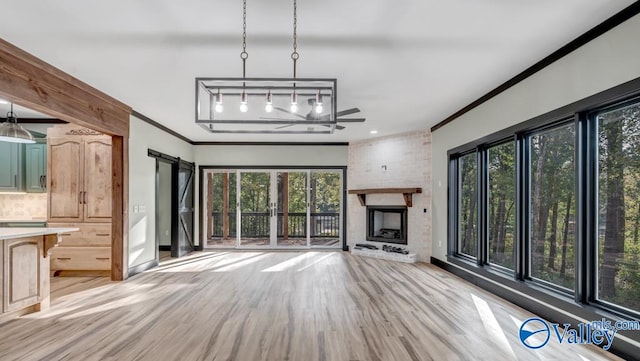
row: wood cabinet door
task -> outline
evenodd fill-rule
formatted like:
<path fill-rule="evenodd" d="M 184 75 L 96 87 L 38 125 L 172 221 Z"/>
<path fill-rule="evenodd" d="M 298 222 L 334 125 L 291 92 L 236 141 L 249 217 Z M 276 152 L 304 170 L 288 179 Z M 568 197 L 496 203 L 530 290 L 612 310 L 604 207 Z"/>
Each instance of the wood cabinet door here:
<path fill-rule="evenodd" d="M 83 220 L 83 197 L 82 180 L 84 160 L 83 143 L 81 139 L 67 138 L 53 138 L 48 141 L 47 177 L 48 199 L 48 221 L 53 222 L 79 222 Z"/>
<path fill-rule="evenodd" d="M 20 175 L 19 168 L 21 144 L 0 141 L 0 190 L 5 191 L 17 191 L 21 190 L 19 186 L 20 184 Z"/>
<path fill-rule="evenodd" d="M 46 144 L 25 144 L 25 160 L 26 192 L 37 193 L 41 193 L 46 192 Z"/>
<path fill-rule="evenodd" d="M 4 312 L 8 312 L 20 309 L 38 303 L 40 299 L 41 256 L 42 248 L 40 242 L 41 237 L 32 237 L 28 238 L 22 238 L 4 241 Z"/>
<path fill-rule="evenodd" d="M 84 150 L 84 193 L 83 197 L 84 209 L 84 222 L 111 222 L 112 213 L 112 163 L 112 149 L 110 137 L 98 137 L 85 139 Z"/>

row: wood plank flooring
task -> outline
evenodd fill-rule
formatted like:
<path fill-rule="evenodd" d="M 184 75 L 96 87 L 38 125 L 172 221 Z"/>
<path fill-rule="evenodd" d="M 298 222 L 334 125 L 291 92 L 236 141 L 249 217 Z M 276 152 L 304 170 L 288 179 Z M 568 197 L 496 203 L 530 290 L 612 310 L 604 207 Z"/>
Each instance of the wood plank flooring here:
<path fill-rule="evenodd" d="M 521 345 L 518 336 L 519 322 L 533 315 L 431 265 L 400 263 L 356 256 L 343 252 L 236 252 L 201 252 L 163 264 L 159 267 L 119 283 L 100 278 L 54 278 L 52 284 L 53 295 L 51 309 L 0 325 L 0 360 L 271 360 L 553 360 L 595 360 L 616 359 L 613 355 L 594 347 L 562 345 L 552 342 L 538 350 L 530 350 Z"/>

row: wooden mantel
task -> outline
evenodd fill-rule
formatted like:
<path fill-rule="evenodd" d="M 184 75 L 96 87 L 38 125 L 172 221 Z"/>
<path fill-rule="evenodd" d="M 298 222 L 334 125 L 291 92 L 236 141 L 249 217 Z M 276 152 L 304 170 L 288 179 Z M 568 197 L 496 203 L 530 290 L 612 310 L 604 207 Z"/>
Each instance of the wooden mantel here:
<path fill-rule="evenodd" d="M 356 194 L 362 206 L 366 206 L 366 194 L 388 194 L 399 193 L 403 194 L 404 200 L 407 207 L 412 207 L 412 195 L 415 193 L 422 193 L 422 188 L 371 188 L 367 189 L 356 189 L 348 191 L 349 194 Z"/>

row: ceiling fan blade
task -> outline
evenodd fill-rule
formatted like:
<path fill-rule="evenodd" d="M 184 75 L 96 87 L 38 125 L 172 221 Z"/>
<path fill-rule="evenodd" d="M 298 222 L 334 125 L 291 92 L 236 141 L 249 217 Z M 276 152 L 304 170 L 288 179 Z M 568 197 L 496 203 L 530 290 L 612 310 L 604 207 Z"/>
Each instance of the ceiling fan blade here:
<path fill-rule="evenodd" d="M 342 116 L 353 114 L 361 111 L 357 108 L 351 108 L 346 110 L 338 111 L 336 114 L 336 118 L 338 118 Z M 332 114 L 325 114 L 320 117 L 320 119 L 325 120 L 326 120 L 330 119 L 331 115 Z"/>
<path fill-rule="evenodd" d="M 345 127 L 340 125 L 335 125 L 335 129 L 340 130 L 346 129 L 345 128 Z M 331 125 L 323 124 L 322 125 L 322 126 L 327 127 L 331 127 Z"/>
<path fill-rule="evenodd" d="M 281 129 L 293 126 L 295 124 L 288 124 L 286 125 L 281 126 L 274 128 L 277 129 Z"/>
<path fill-rule="evenodd" d="M 346 115 L 348 115 L 360 112 L 361 111 L 357 108 L 351 108 L 349 109 L 348 109 L 340 111 L 337 112 L 336 115 L 337 118 Z"/>
<path fill-rule="evenodd" d="M 279 111 L 287 113 L 293 115 L 302 119 L 306 119 L 306 117 L 302 115 L 295 113 L 283 108 L 279 107 L 275 107 L 273 108 Z"/>
<path fill-rule="evenodd" d="M 350 123 L 363 122 L 367 119 L 365 118 L 345 118 L 341 119 L 337 119 L 337 122 L 340 123 Z"/>

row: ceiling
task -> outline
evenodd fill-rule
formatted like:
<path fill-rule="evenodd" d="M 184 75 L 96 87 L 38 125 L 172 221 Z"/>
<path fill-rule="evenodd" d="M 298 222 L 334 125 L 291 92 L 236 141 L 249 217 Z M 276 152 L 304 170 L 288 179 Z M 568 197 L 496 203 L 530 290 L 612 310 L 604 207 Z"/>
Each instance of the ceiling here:
<path fill-rule="evenodd" d="M 357 107 L 363 111 L 352 117 L 367 117 L 366 123 L 343 124 L 347 128 L 330 135 L 264 135 L 210 134 L 194 123 L 194 87 L 196 77 L 241 77 L 242 2 L 238 0 L 202 1 L 138 0 L 87 1 L 83 0 L 31 1 L 3 0 L 2 10 L 5 15 L 0 23 L 0 37 L 131 106 L 137 111 L 195 141 L 266 141 L 343 142 L 369 138 L 374 128 L 377 136 L 427 128 L 442 120 L 634 2 L 630 0 L 447 0 L 298 0 L 298 76 L 338 79 L 338 109 Z M 291 77 L 292 0 L 265 1 L 247 0 L 248 77 Z"/>

